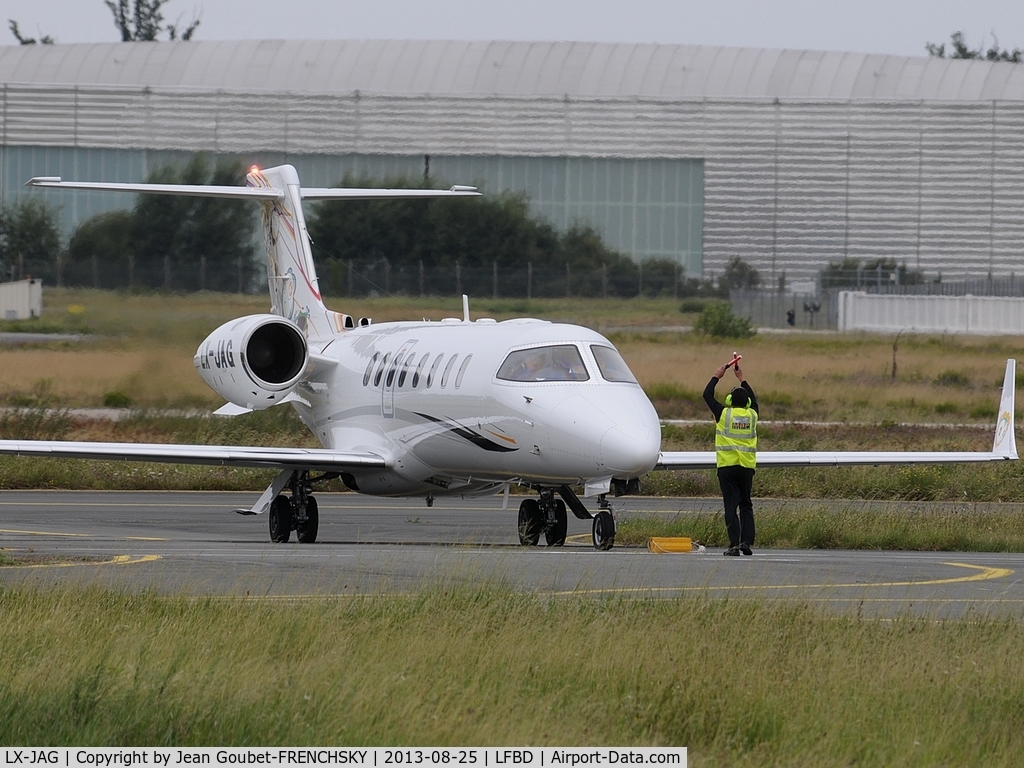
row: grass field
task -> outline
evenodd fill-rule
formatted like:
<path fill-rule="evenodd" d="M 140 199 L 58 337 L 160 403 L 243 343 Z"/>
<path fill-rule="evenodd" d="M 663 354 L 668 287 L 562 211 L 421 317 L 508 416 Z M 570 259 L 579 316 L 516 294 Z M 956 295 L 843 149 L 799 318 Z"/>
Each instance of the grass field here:
<path fill-rule="evenodd" d="M 128 595 L 92 589 L 0 591 L 0 740 L 6 745 L 590 745 L 686 745 L 693 766 L 718 765 L 1018 765 L 1024 745 L 1024 638 L 1016 623 L 977 617 L 953 622 L 914 618 L 881 621 L 832 615 L 801 603 L 693 598 L 662 601 L 559 599 L 519 594 L 496 586 L 455 588 L 434 584 L 413 595 L 284 603 Z"/>
<path fill-rule="evenodd" d="M 453 587 L 453 583 L 425 584 L 411 594 L 285 602 L 161 597 L 88 588 L 0 588 L 0 744 L 15 745 L 637 745 L 687 745 L 691 766 L 1019 765 L 1024 743 L 1024 641 L 1019 622 L 974 616 L 956 621 L 904 616 L 888 621 L 829 613 L 810 603 L 694 597 L 655 602 L 520 594 L 495 583 Z M 44 318 L 12 329 L 93 333 L 91 341 L 0 350 L 3 404 L 28 406 L 0 416 L 2 436 L 268 445 L 313 445 L 291 410 L 277 409 L 232 420 L 141 414 L 118 423 L 74 420 L 54 405 L 100 406 L 113 392 L 143 407 L 212 408 L 221 404 L 192 371 L 193 350 L 211 329 L 234 316 L 266 310 L 266 297 L 133 295 L 47 290 Z M 768 419 L 826 419 L 846 426 L 763 425 L 760 440 L 773 449 L 987 449 L 1005 357 L 1016 356 L 1019 339 L 900 338 L 892 377 L 893 339 L 863 336 L 768 334 L 743 342 L 746 369 Z M 664 417 L 708 418 L 699 396 L 711 372 L 735 347 L 686 334 L 618 329 L 690 324 L 671 301 L 588 302 L 474 301 L 474 315 L 532 315 L 581 323 L 608 330 Z M 758 546 L 1024 551 L 1024 524 L 1015 513 L 875 514 L 833 510 L 824 503 L 758 515 Z M 1001 466 L 760 470 L 754 487 L 760 496 L 1024 502 L 1021 469 Z M 0 487 L 263 489 L 271 474 L 252 470 L 5 458 L 0 460 Z M 721 546 L 725 531 L 717 514 L 623 522 L 618 540 L 640 544 L 650 535 L 684 535 Z M 461 315 L 457 298 L 443 302 L 395 299 L 331 304 L 336 309 L 381 320 Z M 716 496 L 714 472 L 654 473 L 643 481 L 648 492 Z M 712 424 L 664 429 L 666 449 L 711 449 Z M 986 429 L 899 426 L 900 422 L 972 422 Z"/>
<path fill-rule="evenodd" d="M 823 333 L 773 333 L 738 342 L 711 340 L 688 333 L 649 333 L 642 328 L 689 325 L 696 316 L 678 312 L 679 302 L 668 299 L 620 300 L 474 300 L 473 315 L 503 319 L 522 315 L 580 323 L 606 332 L 619 348 L 664 418 L 706 416 L 700 394 L 712 371 L 738 347 L 744 355 L 744 369 L 760 399 L 765 418 L 865 422 L 988 422 L 994 419 L 1005 359 L 1016 355 L 1024 340 L 1016 337 L 983 338 L 902 336 L 896 349 L 897 377 L 892 376 L 894 338 Z M 93 334 L 90 341 L 0 349 L 0 370 L 5 371 L 2 400 L 11 405 L 33 400 L 43 393 L 68 406 L 98 406 L 113 392 L 127 396 L 134 405 L 145 407 L 218 407 L 221 401 L 196 376 L 191 359 L 200 341 L 217 326 L 238 315 L 267 311 L 267 297 L 224 294 L 166 295 L 47 289 L 42 319 L 0 324 L 0 330 L 45 330 Z M 455 297 L 332 300 L 332 308 L 380 321 L 461 316 L 461 305 Z"/>

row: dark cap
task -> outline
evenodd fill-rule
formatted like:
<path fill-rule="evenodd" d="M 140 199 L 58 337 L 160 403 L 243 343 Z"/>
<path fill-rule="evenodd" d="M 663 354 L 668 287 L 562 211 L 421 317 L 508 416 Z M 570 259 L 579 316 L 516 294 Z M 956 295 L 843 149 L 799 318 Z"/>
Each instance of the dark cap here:
<path fill-rule="evenodd" d="M 732 407 L 741 408 L 746 407 L 749 401 L 749 395 L 746 389 L 742 387 L 735 387 L 730 393 L 731 403 Z"/>

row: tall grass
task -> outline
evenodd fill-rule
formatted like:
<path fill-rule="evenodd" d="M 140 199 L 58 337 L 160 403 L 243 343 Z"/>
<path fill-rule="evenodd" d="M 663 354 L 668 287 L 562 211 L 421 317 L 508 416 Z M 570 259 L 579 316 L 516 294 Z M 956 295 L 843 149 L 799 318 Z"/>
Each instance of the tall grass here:
<path fill-rule="evenodd" d="M 775 504 L 762 510 L 754 499 L 757 547 L 799 549 L 858 549 L 923 551 L 1024 552 L 1024 517 L 1016 510 L 964 512 L 946 510 L 926 511 L 899 509 L 897 504 L 889 511 L 851 509 L 842 505 L 779 506 Z M 680 514 L 671 518 L 633 517 L 624 519 L 618 526 L 616 540 L 620 544 L 644 545 L 651 536 L 682 536 L 694 539 L 707 546 L 723 547 L 729 544 L 721 513 L 710 513 Z"/>
<path fill-rule="evenodd" d="M 171 745 L 396 744 L 687 745 L 692 765 L 1017 764 L 1024 744 L 1024 666 L 1013 662 L 1024 652 L 1024 638 L 1015 622 L 981 618 L 941 621 L 905 617 L 888 622 L 832 615 L 800 603 L 690 598 L 662 602 L 530 597 L 493 586 L 454 589 L 438 586 L 415 594 L 284 603 L 170 598 L 75 589 L 41 592 L 18 588 L 0 592 L 0 741 L 7 745 Z"/>

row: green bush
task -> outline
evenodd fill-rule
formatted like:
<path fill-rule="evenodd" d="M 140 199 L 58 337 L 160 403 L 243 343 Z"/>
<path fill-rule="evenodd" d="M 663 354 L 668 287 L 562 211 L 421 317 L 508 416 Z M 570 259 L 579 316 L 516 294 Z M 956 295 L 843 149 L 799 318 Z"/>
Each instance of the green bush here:
<path fill-rule="evenodd" d="M 691 297 L 683 300 L 679 308 L 679 312 L 684 313 L 700 313 L 713 301 L 705 298 Z"/>
<path fill-rule="evenodd" d="M 105 393 L 103 397 L 103 403 L 104 407 L 113 408 L 127 408 L 131 406 L 133 401 L 130 396 L 119 390 L 113 390 Z"/>
<path fill-rule="evenodd" d="M 735 316 L 727 302 L 715 302 L 704 309 L 694 325 L 694 329 L 699 333 L 718 338 L 748 338 L 756 335 L 756 330 L 751 328 L 749 319 Z"/>

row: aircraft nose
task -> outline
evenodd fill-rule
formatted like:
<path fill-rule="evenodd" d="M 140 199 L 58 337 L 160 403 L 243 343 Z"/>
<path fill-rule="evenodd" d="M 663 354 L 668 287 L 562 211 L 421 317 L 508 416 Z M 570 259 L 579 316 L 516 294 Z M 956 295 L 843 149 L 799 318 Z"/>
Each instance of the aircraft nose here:
<path fill-rule="evenodd" d="M 647 398 L 641 395 L 642 400 L 631 397 L 633 408 L 622 407 L 620 411 L 621 415 L 615 426 L 605 432 L 601 439 L 601 456 L 603 464 L 615 477 L 626 478 L 637 477 L 651 471 L 657 462 L 661 445 L 660 423 L 657 414 Z"/>

